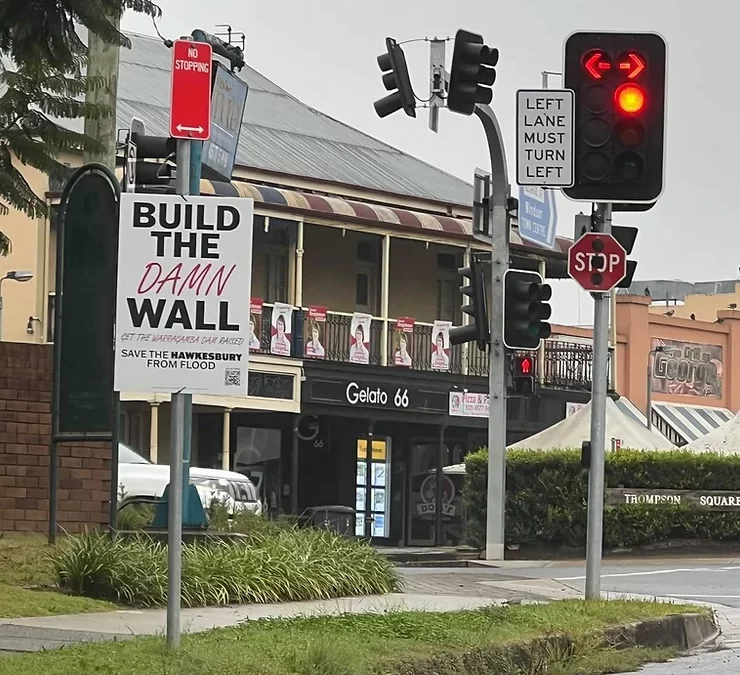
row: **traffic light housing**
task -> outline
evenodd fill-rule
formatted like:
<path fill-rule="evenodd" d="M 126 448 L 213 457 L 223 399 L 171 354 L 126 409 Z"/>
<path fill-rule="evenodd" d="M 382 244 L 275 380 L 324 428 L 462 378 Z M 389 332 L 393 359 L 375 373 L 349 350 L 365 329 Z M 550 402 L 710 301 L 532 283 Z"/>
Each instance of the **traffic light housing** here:
<path fill-rule="evenodd" d="M 496 73 L 495 67 L 499 59 L 499 50 L 483 44 L 483 36 L 461 29 L 456 32 L 450 75 L 447 102 L 448 110 L 467 115 L 472 115 L 476 104 L 490 104 L 493 97 L 492 85 L 495 83 Z"/>
<path fill-rule="evenodd" d="M 631 255 L 638 233 L 638 228 L 630 226 L 622 226 L 612 225 L 611 233 L 625 251 L 627 255 Z M 617 284 L 617 288 L 630 288 L 637 268 L 637 261 L 627 259 L 627 272 L 623 280 Z"/>
<path fill-rule="evenodd" d="M 374 103 L 375 112 L 382 118 L 402 109 L 410 117 L 416 117 L 416 100 L 411 83 L 407 64 L 403 50 L 393 38 L 387 37 L 386 42 L 386 52 L 377 57 L 377 62 L 383 74 L 382 81 L 386 89 L 392 93 Z"/>
<path fill-rule="evenodd" d="M 566 196 L 574 200 L 628 203 L 654 203 L 663 192 L 666 83 L 666 43 L 660 35 L 651 33 L 576 32 L 566 39 L 564 61 L 564 87 L 575 91 L 575 181 L 572 187 L 562 189 Z"/>
<path fill-rule="evenodd" d="M 168 185 L 173 177 L 172 169 L 176 159 L 177 142 L 175 138 L 146 135 L 133 131 L 129 135 L 130 140 L 136 147 L 136 183 L 140 185 Z M 141 161 L 148 159 L 167 160 L 163 162 L 153 162 Z"/>
<path fill-rule="evenodd" d="M 536 350 L 542 340 L 551 336 L 551 325 L 547 322 L 552 312 L 549 302 L 552 296 L 552 290 L 549 284 L 544 283 L 542 276 L 538 273 L 530 271 L 510 269 L 504 273 L 504 336 L 503 340 L 505 347 L 514 350 Z"/>
<path fill-rule="evenodd" d="M 535 369 L 533 357 L 528 355 L 514 355 L 512 365 L 512 389 L 515 394 L 524 396 L 528 396 L 534 394 L 535 378 Z"/>
<path fill-rule="evenodd" d="M 458 345 L 475 341 L 479 349 L 484 350 L 490 341 L 490 333 L 483 267 L 477 258 L 471 256 L 470 267 L 458 268 L 458 274 L 469 282 L 460 288 L 462 295 L 468 297 L 470 301 L 462 306 L 462 312 L 470 316 L 471 320 L 467 325 L 451 327 L 449 331 L 449 340 L 451 345 Z"/>

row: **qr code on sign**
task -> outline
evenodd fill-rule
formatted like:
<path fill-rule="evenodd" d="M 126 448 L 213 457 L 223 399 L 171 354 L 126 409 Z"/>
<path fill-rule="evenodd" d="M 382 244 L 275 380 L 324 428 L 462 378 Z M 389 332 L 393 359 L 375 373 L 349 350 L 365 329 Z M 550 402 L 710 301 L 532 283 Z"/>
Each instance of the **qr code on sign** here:
<path fill-rule="evenodd" d="M 241 386 L 241 369 L 229 369 L 228 367 L 225 371 L 224 382 L 225 386 Z"/>

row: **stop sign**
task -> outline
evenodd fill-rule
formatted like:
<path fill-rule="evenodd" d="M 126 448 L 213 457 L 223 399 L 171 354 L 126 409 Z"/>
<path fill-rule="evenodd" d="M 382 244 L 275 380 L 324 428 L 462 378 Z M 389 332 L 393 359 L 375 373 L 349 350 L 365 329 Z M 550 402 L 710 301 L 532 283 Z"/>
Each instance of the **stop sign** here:
<path fill-rule="evenodd" d="M 568 273 L 585 291 L 598 292 L 607 292 L 614 288 L 627 275 L 627 252 L 611 234 L 587 232 L 570 247 L 568 254 Z"/>

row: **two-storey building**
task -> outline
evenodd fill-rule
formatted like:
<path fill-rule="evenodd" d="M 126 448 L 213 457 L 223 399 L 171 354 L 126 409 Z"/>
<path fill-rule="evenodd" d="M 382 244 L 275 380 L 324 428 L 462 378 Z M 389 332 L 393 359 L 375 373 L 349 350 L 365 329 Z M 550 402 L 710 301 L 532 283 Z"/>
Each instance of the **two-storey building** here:
<path fill-rule="evenodd" d="M 487 357 L 473 346 L 449 347 L 447 328 L 462 321 L 458 271 L 481 246 L 471 235 L 471 185 L 306 106 L 256 72 L 246 67 L 240 74 L 250 86 L 233 179 L 229 184 L 202 180 L 201 194 L 248 197 L 255 200 L 253 267 L 250 303 L 254 326 L 247 397 L 194 396 L 192 455 L 194 464 L 235 469 L 252 477 L 271 512 L 298 512 L 311 505 L 342 504 L 357 510 L 357 531 L 380 542 L 409 545 L 455 544 L 460 540 L 462 520 L 459 495 L 449 480 L 437 491 L 436 468 L 460 462 L 466 453 L 487 443 Z M 5 340 L 53 340 L 55 229 L 53 217 L 29 235 L 20 220 L 4 228 L 17 245 L 9 258 L 0 262 L 6 270 L 23 265 L 36 271 L 30 284 L 6 286 Z M 553 336 L 537 353 L 536 364 L 540 388 L 537 397 L 511 400 L 507 433 L 512 441 L 543 429 L 564 417 L 566 402 L 589 400 L 591 346 Z M 118 108 L 119 126 L 127 128 L 133 115 L 145 121 L 148 134 L 166 135 L 171 53 L 159 40 L 131 35 L 133 49 L 121 53 Z M 157 463 L 169 460 L 169 395 L 123 392 L 122 440 Z M 551 278 L 564 277 L 568 239 L 558 239 L 554 251 L 523 243 L 514 228 L 511 233 L 512 265 L 540 270 Z M 46 191 L 51 204 L 58 203 L 60 185 Z"/>

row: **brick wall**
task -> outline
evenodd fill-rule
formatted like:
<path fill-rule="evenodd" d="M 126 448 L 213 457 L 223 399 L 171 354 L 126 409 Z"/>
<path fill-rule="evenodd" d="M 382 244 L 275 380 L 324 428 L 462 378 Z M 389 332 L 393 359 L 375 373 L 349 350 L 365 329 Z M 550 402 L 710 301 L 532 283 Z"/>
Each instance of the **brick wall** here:
<path fill-rule="evenodd" d="M 51 425 L 52 346 L 31 344 L 0 342 L 0 531 L 46 531 L 48 527 L 49 497 L 49 461 Z M 78 443 L 59 446 L 58 526 L 67 531 L 75 532 L 86 528 L 108 524 L 111 445 L 98 443 Z"/>

